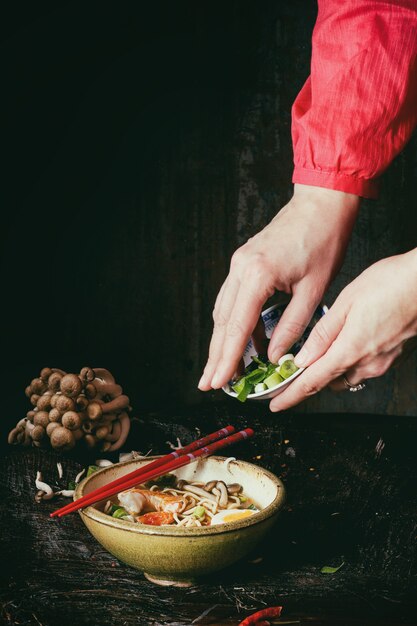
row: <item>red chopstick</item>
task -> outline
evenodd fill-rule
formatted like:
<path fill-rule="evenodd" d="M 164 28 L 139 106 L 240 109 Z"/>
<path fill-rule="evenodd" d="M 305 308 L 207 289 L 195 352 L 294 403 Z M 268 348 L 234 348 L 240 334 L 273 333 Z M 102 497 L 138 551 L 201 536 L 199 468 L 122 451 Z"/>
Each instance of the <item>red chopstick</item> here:
<path fill-rule="evenodd" d="M 184 455 L 192 452 L 204 446 L 234 433 L 235 428 L 230 425 L 199 439 L 184 447 L 170 453 L 120 478 L 115 480 L 104 486 L 95 490 L 93 494 L 105 493 L 111 486 L 121 485 L 126 481 L 127 477 L 133 478 L 135 477 L 140 478 L 141 474 L 146 473 Z M 50 514 L 50 517 L 62 516 L 62 514 L 68 510 L 72 510 L 74 506 L 74 501 Z M 93 492 L 76 501 L 80 504 L 92 496 Z"/>
<path fill-rule="evenodd" d="M 254 432 L 250 427 L 232 435 L 226 437 L 209 445 L 196 450 L 194 454 L 189 453 L 171 461 L 160 467 L 144 473 L 140 477 L 140 483 L 145 482 L 151 479 L 167 473 L 185 465 L 199 458 L 204 458 L 225 447 L 249 438 L 253 436 Z M 123 485 L 110 486 L 114 483 L 107 485 L 107 489 L 103 492 L 101 487 L 98 494 L 94 491 L 83 498 L 76 501 L 71 504 L 71 508 L 63 512 L 58 512 L 58 516 L 61 517 L 102 500 L 107 499 L 123 490 L 135 487 L 138 483 L 138 476 L 132 477 L 133 472 L 124 477 Z"/>

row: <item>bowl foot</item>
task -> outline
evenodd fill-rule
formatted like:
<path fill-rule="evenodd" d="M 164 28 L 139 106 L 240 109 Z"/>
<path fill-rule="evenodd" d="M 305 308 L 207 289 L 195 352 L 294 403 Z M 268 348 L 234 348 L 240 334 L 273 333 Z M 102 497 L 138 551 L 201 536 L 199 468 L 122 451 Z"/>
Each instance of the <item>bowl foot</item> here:
<path fill-rule="evenodd" d="M 144 573 L 145 578 L 151 582 L 162 586 L 185 587 L 191 587 L 196 583 L 192 580 L 184 580 L 179 581 L 171 580 L 166 580 L 155 577 L 145 572 Z"/>

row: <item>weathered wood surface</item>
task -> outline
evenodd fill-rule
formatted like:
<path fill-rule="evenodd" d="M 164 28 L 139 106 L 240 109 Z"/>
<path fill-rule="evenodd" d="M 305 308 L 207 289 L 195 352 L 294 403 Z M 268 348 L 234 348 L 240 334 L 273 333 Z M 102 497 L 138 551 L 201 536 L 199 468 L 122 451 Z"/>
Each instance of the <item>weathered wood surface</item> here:
<path fill-rule="evenodd" d="M 57 481 L 56 461 L 63 460 L 64 484 L 96 457 L 76 452 L 63 459 L 54 452 L 3 447 L 0 466 L 1 582 L 2 620 L 6 625 L 30 625 L 187 626 L 193 624 L 224 626 L 236 626 L 244 616 L 267 605 L 282 604 L 285 608 L 281 622 L 322 626 L 415 626 L 417 605 L 416 538 L 417 519 L 415 445 L 417 427 L 413 419 L 363 415 L 280 415 L 271 420 L 261 406 L 237 407 L 235 402 L 181 413 L 149 414 L 145 420 L 136 421 L 126 449 L 166 451 L 166 442 L 180 436 L 185 444 L 195 437 L 199 428 L 204 433 L 232 422 L 236 427 L 253 425 L 257 433 L 255 439 L 229 451 L 237 457 L 254 461 L 280 475 L 286 484 L 288 498 L 285 509 L 272 533 L 247 560 L 207 578 L 191 589 L 160 588 L 150 583 L 139 573 L 106 553 L 87 531 L 77 514 L 56 522 L 47 516 L 63 500 L 34 504 L 36 470 L 41 469 L 46 480 Z M 322 575 L 319 569 L 324 565 L 339 565 L 343 560 L 345 564 L 335 575 Z"/>
<path fill-rule="evenodd" d="M 0 283 L 2 287 L 2 351 L 5 421 L 10 426 L 28 410 L 22 389 L 44 365 L 76 371 L 86 364 L 110 368 L 129 394 L 137 414 L 149 409 L 209 401 L 196 387 L 207 353 L 213 304 L 234 249 L 266 224 L 291 194 L 292 154 L 290 132 L 290 106 L 309 72 L 310 40 L 316 12 L 315 0 L 235 0 L 227 2 L 188 2 L 58 3 L 48 8 L 33 2 L 24 13 L 18 4 L 8 3 L 9 19 L 2 19 L 4 70 L 2 74 L 2 148 L 7 157 L 2 178 L 2 205 L 7 213 L 1 227 Z M 416 245 L 417 221 L 417 142 L 415 137 L 386 175 L 380 201 L 364 203 L 344 267 L 326 299 L 330 304 L 342 287 L 372 261 Z M 416 357 L 371 385 L 363 395 L 322 393 L 296 410 L 312 412 L 358 412 L 417 415 Z"/>

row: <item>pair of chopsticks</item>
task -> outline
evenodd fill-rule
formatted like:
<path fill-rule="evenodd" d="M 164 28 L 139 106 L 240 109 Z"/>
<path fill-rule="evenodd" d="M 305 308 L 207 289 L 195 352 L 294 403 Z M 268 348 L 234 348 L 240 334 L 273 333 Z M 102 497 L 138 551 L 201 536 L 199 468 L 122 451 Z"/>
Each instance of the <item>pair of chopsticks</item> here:
<path fill-rule="evenodd" d="M 206 457 L 225 447 L 252 437 L 255 432 L 249 427 L 234 434 L 235 428 L 231 425 L 197 440 L 186 446 L 170 453 L 99 488 L 71 503 L 51 513 L 49 517 L 61 517 L 102 500 L 107 499 L 123 490 L 128 489 L 179 468 L 197 459 Z"/>

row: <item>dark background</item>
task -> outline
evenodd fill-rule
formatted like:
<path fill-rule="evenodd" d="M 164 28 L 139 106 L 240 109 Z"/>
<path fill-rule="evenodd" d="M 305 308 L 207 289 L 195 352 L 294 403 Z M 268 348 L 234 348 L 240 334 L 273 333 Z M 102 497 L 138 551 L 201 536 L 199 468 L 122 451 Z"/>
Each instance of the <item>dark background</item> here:
<path fill-rule="evenodd" d="M 266 224 L 291 195 L 292 150 L 290 132 L 290 107 L 309 72 L 310 42 L 317 6 L 313 0 L 271 1 L 175 2 L 61 2 L 57 5 L 14 3 L 2 23 L 2 149 L 5 162 L 2 169 L 1 288 L 3 387 L 3 408 L 8 428 L 30 408 L 22 390 L 44 365 L 77 372 L 84 365 L 109 367 L 130 397 L 135 413 L 224 400 L 224 393 L 201 394 L 196 387 L 205 361 L 211 329 L 211 310 L 234 249 Z M 326 299 L 330 305 L 342 287 L 374 260 L 415 247 L 417 235 L 417 142 L 415 136 L 384 178 L 380 200 L 364 203 L 344 267 Z M 338 411 L 417 415 L 416 359 L 412 358 L 404 366 L 369 384 L 366 393 L 334 396 L 326 391 L 298 407 L 298 411 Z"/>

